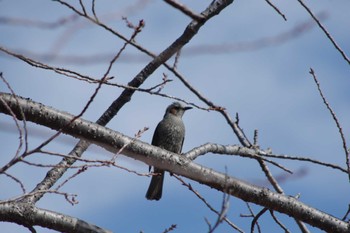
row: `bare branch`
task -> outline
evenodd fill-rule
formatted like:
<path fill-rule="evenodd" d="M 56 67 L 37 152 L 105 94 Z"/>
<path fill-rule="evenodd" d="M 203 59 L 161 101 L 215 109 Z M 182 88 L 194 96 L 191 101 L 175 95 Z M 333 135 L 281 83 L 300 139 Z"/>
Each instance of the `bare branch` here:
<path fill-rule="evenodd" d="M 26 190 L 23 183 L 22 182 L 22 181 L 12 175 L 5 172 L 1 173 L 4 174 L 13 180 L 20 185 L 20 186 L 22 190 L 23 194 L 26 193 Z"/>
<path fill-rule="evenodd" d="M 350 60 L 349 59 L 345 53 L 338 45 L 327 30 L 321 23 L 318 19 L 317 16 L 314 15 L 311 10 L 303 1 L 304 0 L 298 0 L 298 1 L 310 15 L 321 29 L 334 46 L 340 53 L 345 61 L 347 61 L 349 65 L 350 64 Z"/>
<path fill-rule="evenodd" d="M 247 201 L 246 203 L 247 207 L 250 213 L 251 214 L 247 215 L 240 214 L 241 217 L 253 217 L 251 218 L 255 219 L 255 215 L 256 216 L 251 207 L 249 203 Z M 256 222 L 255 225 L 257 226 L 258 230 L 259 233 L 261 233 L 261 231 L 260 226 L 258 222 Z M 251 225 L 252 227 L 252 224 Z"/>
<path fill-rule="evenodd" d="M 230 196 L 229 196 L 225 193 L 224 192 L 222 200 L 222 204 L 220 212 L 219 211 L 218 217 L 213 227 L 210 227 L 209 233 L 213 233 L 222 222 L 225 221 L 227 212 L 228 212 L 229 206 L 229 200 Z"/>
<path fill-rule="evenodd" d="M 79 0 L 80 5 L 82 9 L 84 15 L 87 16 L 87 13 L 84 5 L 82 1 L 83 0 Z"/>
<path fill-rule="evenodd" d="M 57 191 L 66 184 L 70 180 L 74 178 L 84 172 L 87 171 L 88 167 L 84 165 L 79 169 L 78 170 L 78 171 L 69 177 L 56 187 L 55 190 Z"/>
<path fill-rule="evenodd" d="M 99 20 L 96 13 L 95 8 L 95 0 L 92 0 L 92 9 L 91 9 L 96 21 L 98 22 Z"/>
<path fill-rule="evenodd" d="M 254 228 L 257 223 L 258 225 L 258 220 L 260 217 L 261 216 L 268 210 L 268 208 L 264 208 L 256 215 L 255 215 L 252 221 L 251 226 L 251 233 L 254 233 Z"/>
<path fill-rule="evenodd" d="M 114 163 L 117 157 L 117 155 L 122 154 L 123 150 L 130 144 L 134 142 L 135 140 L 140 138 L 143 133 L 149 129 L 148 127 L 144 127 L 143 129 L 139 130 L 137 134 L 135 134 L 135 136 L 132 141 L 131 140 L 128 144 L 124 144 L 119 150 L 115 155 L 114 153 L 113 159 L 112 157 L 111 162 L 113 162 Z"/>
<path fill-rule="evenodd" d="M 75 194 L 70 194 L 66 192 L 62 192 L 55 190 L 39 190 L 39 191 L 27 193 L 25 193 L 22 195 L 16 197 L 12 197 L 12 198 L 6 200 L 0 201 L 0 205 L 6 204 L 17 203 L 28 203 L 24 201 L 26 198 L 42 193 L 47 193 L 60 195 L 64 197 L 69 203 L 73 205 L 78 203 L 75 198 L 76 198 L 77 195 Z"/>
<path fill-rule="evenodd" d="M 129 144 L 123 151 L 123 154 L 166 171 L 183 176 L 226 193 L 232 195 L 245 201 L 252 202 L 266 207 L 269 209 L 284 213 L 306 223 L 317 227 L 326 231 L 339 232 L 348 232 L 349 224 L 337 218 L 306 205 L 292 197 L 273 192 L 265 188 L 261 188 L 222 173 L 217 172 L 193 162 L 184 156 L 172 153 L 162 149 L 137 140 L 130 144 L 129 143 L 133 139 L 94 123 L 81 119 L 77 119 L 71 124 L 63 129 L 63 132 L 100 146 L 113 153 L 117 152 L 124 144 Z M 72 115 L 52 109 L 45 111 L 49 108 L 36 104 L 32 101 L 27 99 L 17 98 L 27 119 L 56 130 L 60 129 L 74 118 Z M 19 106 L 17 106 L 13 96 L 4 94 L 0 94 L 1 98 L 2 97 L 16 114 L 19 114 Z M 0 104 L 0 111 L 8 114 L 7 110 Z M 59 121 L 54 121 L 50 114 L 60 117 Z M 40 111 L 41 115 L 35 112 Z"/>
<path fill-rule="evenodd" d="M 343 221 L 347 221 L 345 220 L 347 219 L 349 214 L 350 214 L 350 203 L 348 206 L 348 210 L 347 211 L 342 219 Z"/>
<path fill-rule="evenodd" d="M 268 4 L 269 5 L 282 17 L 286 22 L 287 20 L 287 19 L 285 15 L 272 3 L 268 0 L 265 0 Z"/>
<path fill-rule="evenodd" d="M 5 106 L 10 113 L 15 123 L 18 130 L 20 142 L 15 155 L 14 157 L 18 157 L 20 152 L 22 148 L 23 142 L 23 134 L 21 128 L 17 119 L 11 109 L 6 105 L 0 97 L 0 101 L 2 101 Z M 25 147 L 24 150 L 27 151 L 28 147 L 28 135 L 25 117 L 22 111 L 21 112 L 21 118 L 19 118 L 23 120 L 24 142 Z M 5 83 L 7 87 L 14 96 L 16 96 L 14 91 L 11 87 L 11 86 L 8 81 L 4 78 L 2 73 L 0 73 L 0 79 Z"/>
<path fill-rule="evenodd" d="M 273 176 L 268 167 L 262 159 L 257 159 L 259 163 L 260 166 L 265 174 L 265 175 L 270 183 L 274 188 L 277 192 L 282 194 L 284 193 L 282 188 L 279 185 L 277 181 Z"/>
<path fill-rule="evenodd" d="M 106 230 L 99 227 L 86 222 L 77 218 L 51 211 L 38 208 L 27 204 L 13 203 L 6 203 L 0 205 L 0 221 L 4 221 L 13 222 L 26 227 L 30 226 L 31 228 L 37 225 L 55 230 L 59 232 L 84 233 L 88 232 L 101 233 L 111 233 L 111 231 Z"/>
<path fill-rule="evenodd" d="M 270 153 L 263 153 L 259 152 L 260 155 L 264 157 L 276 158 L 280 159 L 291 160 L 296 160 L 308 162 L 319 165 L 332 168 L 338 170 L 347 174 L 347 169 L 345 169 L 337 165 L 328 163 L 313 159 L 307 157 L 293 156 L 282 154 L 278 155 Z"/>
<path fill-rule="evenodd" d="M 163 0 L 167 3 L 175 8 L 179 10 L 186 15 L 190 17 L 194 20 L 200 21 L 205 19 L 204 18 L 203 15 L 199 15 L 194 12 L 188 8 L 184 5 L 173 0 Z"/>
<path fill-rule="evenodd" d="M 83 80 L 92 83 L 98 83 L 98 81 L 88 76 L 83 75 L 78 73 L 79 72 L 72 71 L 67 69 L 50 66 L 40 62 L 27 57 L 23 55 L 9 50 L 0 46 L 0 51 L 1 51 L 9 55 L 17 58 L 34 67 L 54 71 L 54 72 L 62 75 L 80 80 Z"/>
<path fill-rule="evenodd" d="M 185 186 L 201 200 L 209 209 L 210 210 L 219 216 L 220 216 L 220 212 L 214 209 L 200 193 L 192 188 L 192 186 L 188 183 L 187 183 L 177 175 L 175 174 L 172 175 L 178 180 Z M 228 219 L 225 215 L 223 219 L 223 220 L 234 229 L 238 231 L 239 232 L 243 233 L 244 231 L 242 230 Z M 209 225 L 209 222 L 208 223 Z"/>
<path fill-rule="evenodd" d="M 320 87 L 318 80 L 314 71 L 311 67 L 309 72 L 312 76 L 316 84 L 320 95 L 324 103 L 332 116 L 333 119 L 336 124 L 336 128 L 337 127 L 342 141 L 342 145 L 345 153 L 346 159 L 346 163 L 348 171 L 349 177 L 349 181 L 350 179 L 350 156 L 347 145 L 344 133 L 343 132 L 341 125 L 335 113 L 328 102 L 323 93 Z"/>
<path fill-rule="evenodd" d="M 177 226 L 176 224 L 172 224 L 171 226 L 163 231 L 163 233 L 167 233 L 175 230 Z"/>
<path fill-rule="evenodd" d="M 270 214 L 276 223 L 282 228 L 285 233 L 290 233 L 290 231 L 278 220 L 273 211 L 270 210 Z"/>
<path fill-rule="evenodd" d="M 181 50 L 179 50 L 176 54 L 173 66 L 174 69 L 177 69 L 179 61 L 181 54 Z"/>
<path fill-rule="evenodd" d="M 103 76 L 103 80 L 107 78 L 109 73 L 111 70 L 113 65 L 120 56 L 125 49 L 128 44 L 135 39 L 138 34 L 139 33 L 140 33 L 145 24 L 143 20 L 140 20 L 138 26 L 133 27 L 134 29 L 134 31 L 129 40 L 125 42 L 121 49 L 118 52 L 113 58 L 110 62 L 108 68 L 106 72 Z"/>
<path fill-rule="evenodd" d="M 82 169 L 85 167 L 114 167 L 120 169 L 138 176 L 150 176 L 153 174 L 147 173 L 142 173 L 129 169 L 126 167 L 117 164 L 117 162 L 111 159 L 104 160 L 96 159 L 87 159 L 75 156 L 60 154 L 47 151 L 40 150 L 36 152 L 39 153 L 55 156 L 58 156 L 62 158 L 71 159 L 85 163 L 81 165 L 76 165 L 58 164 L 60 165 L 54 164 L 47 164 L 30 162 L 26 160 L 22 160 L 21 162 L 32 166 L 47 168 L 55 168 L 53 167 L 60 168 Z"/>

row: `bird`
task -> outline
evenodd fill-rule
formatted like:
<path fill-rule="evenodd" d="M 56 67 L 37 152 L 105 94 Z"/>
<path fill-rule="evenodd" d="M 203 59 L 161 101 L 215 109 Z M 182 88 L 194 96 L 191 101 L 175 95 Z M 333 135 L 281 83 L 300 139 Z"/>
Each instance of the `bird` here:
<path fill-rule="evenodd" d="M 182 149 L 183 144 L 185 135 L 185 127 L 183 122 L 182 117 L 187 110 L 192 109 L 192 107 L 186 106 L 178 102 L 174 102 L 166 108 L 165 114 L 162 120 L 158 124 L 155 130 L 152 140 L 152 145 L 156 146 L 174 153 L 180 154 Z M 154 167 L 153 170 L 154 175 L 153 175 L 148 189 L 146 195 L 146 199 L 151 200 L 160 200 L 162 196 L 163 185 L 164 179 L 164 170 Z"/>

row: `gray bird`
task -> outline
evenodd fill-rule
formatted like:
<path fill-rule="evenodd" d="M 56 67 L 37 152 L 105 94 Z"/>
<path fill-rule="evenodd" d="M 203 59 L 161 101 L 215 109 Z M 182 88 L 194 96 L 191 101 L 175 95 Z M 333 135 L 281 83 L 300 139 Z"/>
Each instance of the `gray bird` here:
<path fill-rule="evenodd" d="M 178 102 L 175 102 L 167 107 L 165 114 L 162 121 L 160 121 L 155 130 L 152 141 L 152 145 L 157 146 L 164 149 L 178 154 L 181 153 L 183 143 L 185 134 L 185 127 L 183 122 L 182 117 L 185 111 L 193 107 L 187 107 Z M 145 197 L 149 200 L 159 200 L 162 195 L 163 184 L 164 178 L 164 170 L 159 169 L 155 167 L 152 171 L 158 175 L 153 175 L 147 192 Z"/>

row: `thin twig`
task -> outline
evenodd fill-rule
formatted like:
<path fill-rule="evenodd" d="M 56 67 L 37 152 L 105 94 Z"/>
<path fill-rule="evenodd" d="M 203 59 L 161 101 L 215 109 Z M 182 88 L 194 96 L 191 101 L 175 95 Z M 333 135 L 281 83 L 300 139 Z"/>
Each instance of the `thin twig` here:
<path fill-rule="evenodd" d="M 330 34 L 327 30 L 321 23 L 318 19 L 306 5 L 303 1 L 304 0 L 298 0 L 298 1 L 310 15 L 315 21 L 328 38 L 334 46 L 340 53 L 344 59 L 345 60 L 350 64 L 350 60 L 349 59 L 346 55 L 344 51 L 340 48 Z"/>
<path fill-rule="evenodd" d="M 138 26 L 134 27 L 134 31 L 129 40 L 125 42 L 121 49 L 118 52 L 113 58 L 110 62 L 108 67 L 106 71 L 101 80 L 101 84 L 106 78 L 107 80 L 108 75 L 110 72 L 113 66 L 116 61 L 120 56 L 125 49 L 128 44 L 135 39 L 135 38 L 141 31 L 144 26 L 145 25 L 143 20 L 140 20 Z"/>
<path fill-rule="evenodd" d="M 48 193 L 61 195 L 65 197 L 65 198 L 69 203 L 73 205 L 78 203 L 76 200 L 77 195 L 75 194 L 71 194 L 64 192 L 60 192 L 56 190 L 36 190 L 38 191 L 23 194 L 20 196 L 5 200 L 0 201 L 0 204 L 8 203 L 12 202 L 16 202 L 32 196 L 40 194 L 44 194 Z"/>
<path fill-rule="evenodd" d="M 173 178 L 174 177 L 178 180 L 185 186 L 201 200 L 209 209 L 210 210 L 219 216 L 220 216 L 220 212 L 214 209 L 205 199 L 205 198 L 200 195 L 198 191 L 194 190 L 191 185 L 187 183 L 177 175 L 175 174 L 173 174 Z M 243 233 L 244 231 L 242 230 L 228 219 L 229 218 L 225 217 L 222 219 L 231 226 L 231 227 L 240 232 Z"/>
<path fill-rule="evenodd" d="M 122 152 L 129 144 L 133 143 L 136 139 L 140 138 L 143 133 L 149 129 L 148 127 L 144 127 L 144 128 L 138 131 L 135 135 L 133 139 L 134 140 L 132 140 L 128 143 L 124 144 L 118 151 L 118 152 L 114 154 L 113 158 L 111 160 L 112 162 L 116 162 L 115 161 L 118 155 L 122 153 Z"/>
<path fill-rule="evenodd" d="M 174 69 L 177 69 L 181 54 L 181 50 L 180 50 L 176 53 L 173 66 Z"/>
<path fill-rule="evenodd" d="M 337 128 L 338 128 L 339 132 L 342 142 L 343 149 L 345 153 L 346 158 L 346 162 L 349 178 L 349 182 L 350 180 L 350 157 L 344 133 L 343 132 L 341 125 L 335 113 L 328 102 L 324 95 L 322 91 L 319 83 L 315 73 L 313 69 L 311 67 L 309 72 L 312 76 L 317 86 L 317 88 L 322 99 L 325 105 L 329 111 L 332 116 Z"/>
<path fill-rule="evenodd" d="M 15 182 L 19 184 L 22 190 L 23 194 L 27 193 L 26 192 L 26 190 L 23 183 L 21 182 L 22 181 L 12 175 L 5 172 L 1 173 L 3 174 L 14 180 Z"/>
<path fill-rule="evenodd" d="M 184 5 L 173 0 L 163 0 L 167 3 L 175 8 L 179 10 L 186 15 L 190 17 L 194 20 L 201 21 L 199 20 L 204 20 L 204 16 L 196 13 L 194 12 Z"/>
<path fill-rule="evenodd" d="M 336 169 L 342 172 L 348 173 L 347 169 L 345 169 L 337 165 L 329 163 L 324 162 L 306 157 L 294 156 L 286 155 L 282 154 L 278 155 L 269 153 L 263 153 L 265 154 L 259 153 L 261 156 L 266 157 L 276 158 L 280 159 L 293 160 L 303 161 L 313 163 L 319 165 Z"/>
<path fill-rule="evenodd" d="M 287 19 L 285 15 L 272 3 L 268 0 L 264 0 L 280 15 L 286 22 L 287 20 Z"/>
<path fill-rule="evenodd" d="M 253 144 L 255 148 L 258 148 L 259 147 L 258 138 L 258 133 L 259 133 L 257 129 L 254 130 Z"/>
<path fill-rule="evenodd" d="M 80 5 L 85 16 L 88 16 L 84 5 L 82 1 L 83 0 L 79 0 Z"/>
<path fill-rule="evenodd" d="M 127 168 L 119 165 L 116 162 L 109 159 L 108 160 L 90 159 L 83 158 L 75 156 L 56 153 L 41 150 L 36 153 L 41 153 L 54 156 L 58 156 L 64 158 L 74 159 L 85 163 L 84 165 L 80 165 L 76 166 L 70 165 L 63 166 L 63 167 L 68 168 L 75 168 L 79 169 L 83 167 L 83 166 L 92 167 L 97 167 L 108 166 L 106 167 L 112 166 L 136 175 L 141 176 L 145 176 L 149 177 L 153 174 L 147 173 L 140 173 L 136 171 Z M 61 167 L 58 165 L 50 165 L 38 164 L 24 160 L 21 162 L 23 162 L 29 165 L 40 167 Z"/>
<path fill-rule="evenodd" d="M 252 221 L 251 226 L 251 233 L 254 233 L 254 228 L 257 223 L 258 223 L 258 219 L 268 210 L 268 208 L 264 208 L 256 215 L 255 215 Z"/>
<path fill-rule="evenodd" d="M 265 162 L 265 161 L 260 158 L 256 159 L 258 160 L 259 164 L 269 181 L 272 185 L 276 191 L 277 192 L 281 194 L 284 194 L 284 192 L 282 188 L 278 183 L 277 181 L 273 176 Z M 306 231 L 307 229 L 305 224 L 301 221 L 296 218 L 295 219 L 295 220 L 299 227 L 302 231 Z M 254 230 L 254 226 L 252 222 L 252 233 Z"/>
<path fill-rule="evenodd" d="M 34 67 L 49 70 L 51 70 L 57 73 L 68 77 L 78 79 L 76 80 L 81 80 L 86 81 L 90 83 L 99 83 L 100 81 L 101 80 L 97 80 L 85 75 L 83 75 L 75 71 L 70 70 L 62 68 L 50 66 L 30 58 L 18 53 L 9 50 L 0 46 L 0 51 L 1 51 L 9 55 L 17 58 Z"/>
<path fill-rule="evenodd" d="M 250 213 L 250 215 L 246 215 L 240 214 L 241 217 L 251 217 L 255 218 L 255 214 L 253 210 L 248 202 L 245 202 Z M 257 226 L 258 230 L 259 233 L 261 232 L 260 226 L 258 222 L 256 222 L 255 225 Z"/>
<path fill-rule="evenodd" d="M 282 188 L 280 186 L 277 181 L 273 176 L 265 162 L 261 159 L 258 158 L 257 160 L 259 164 L 265 175 L 270 183 L 274 188 L 276 191 L 277 192 L 282 194 L 284 193 Z"/>
<path fill-rule="evenodd" d="M 33 226 L 26 226 L 24 227 L 28 228 L 28 230 L 32 233 L 37 233 L 37 232 Z"/>
<path fill-rule="evenodd" d="M 95 0 L 92 0 L 92 7 L 91 5 L 92 9 L 92 12 L 94 16 L 96 21 L 98 22 L 99 20 L 96 13 L 95 8 Z"/>
<path fill-rule="evenodd" d="M 348 206 L 348 210 L 347 211 L 342 219 L 344 221 L 345 221 L 350 213 L 350 203 Z"/>
<path fill-rule="evenodd" d="M 207 222 L 209 226 L 209 233 L 213 233 L 215 230 L 222 222 L 226 217 L 227 211 L 228 213 L 229 206 L 229 202 L 230 196 L 228 195 L 224 192 L 223 195 L 221 209 L 217 219 L 213 227 L 210 225 L 208 220 Z M 225 172 L 227 178 L 227 169 L 225 166 Z M 224 185 L 226 186 L 226 181 Z"/>
<path fill-rule="evenodd" d="M 163 233 L 167 233 L 172 231 L 176 229 L 177 225 L 176 224 L 172 224 L 171 226 L 163 231 Z"/>
<path fill-rule="evenodd" d="M 75 173 L 69 177 L 56 187 L 54 190 L 58 191 L 60 188 L 64 186 L 67 182 L 76 177 L 80 174 L 86 171 L 87 171 L 88 167 L 84 165 L 85 166 L 83 166 Z"/>
<path fill-rule="evenodd" d="M 284 233 L 290 233 L 290 232 L 277 218 L 274 213 L 274 211 L 270 210 L 270 213 L 275 222 L 283 229 Z"/>
<path fill-rule="evenodd" d="M 15 157 L 17 157 L 21 150 L 23 143 L 23 134 L 21 128 L 15 115 L 10 108 L 5 102 L 4 104 L 6 107 L 7 105 L 8 110 L 11 114 L 18 130 L 19 134 L 19 138 L 20 142 L 17 150 L 16 153 Z M 28 147 L 28 134 L 27 130 L 26 119 L 24 114 L 22 110 L 20 113 L 21 114 L 21 118 L 23 122 L 24 140 L 24 144 L 25 146 L 24 151 L 27 151 Z M 16 100 L 18 107 L 19 105 L 17 98 L 17 97 L 9 82 L 3 77 L 3 73 L 1 71 L 0 73 L 0 78 L 5 84 L 12 94 Z M 0 101 L 2 101 L 1 98 Z"/>
<path fill-rule="evenodd" d="M 156 85 L 150 88 L 144 90 L 147 90 L 149 92 L 153 92 L 151 91 L 157 88 L 158 88 L 155 92 L 156 94 L 157 92 L 157 94 L 161 92 L 161 90 L 165 87 L 166 83 L 174 81 L 169 79 L 168 78 L 167 76 L 164 72 L 163 75 L 163 79 L 162 77 L 163 82 Z"/>
<path fill-rule="evenodd" d="M 18 116 L 14 113 L 9 105 L 1 98 L 0 97 L 0 102 L 2 102 L 12 117 L 14 121 L 19 132 L 19 144 L 16 152 L 12 159 L 6 164 L 2 167 L 0 169 L 0 174 L 4 172 L 15 164 L 22 160 L 27 154 L 26 155 L 28 148 L 28 135 L 27 131 L 25 114 L 23 112 L 22 108 L 19 103 L 17 96 L 12 88 L 5 78 L 4 78 L 2 73 L 0 73 L 0 78 L 11 92 L 14 99 L 15 99 L 17 106 L 19 106 L 20 111 L 20 115 Z M 23 134 L 21 128 L 17 119 L 19 116 L 22 120 L 23 121 L 24 137 L 24 141 L 25 147 L 24 151 L 20 156 L 20 152 L 22 148 L 23 144 Z"/>

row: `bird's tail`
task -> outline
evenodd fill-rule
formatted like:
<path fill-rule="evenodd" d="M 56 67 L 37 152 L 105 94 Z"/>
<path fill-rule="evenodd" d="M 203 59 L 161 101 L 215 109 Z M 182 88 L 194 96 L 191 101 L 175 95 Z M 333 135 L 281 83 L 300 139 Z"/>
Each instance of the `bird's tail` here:
<path fill-rule="evenodd" d="M 162 194 L 163 185 L 164 177 L 164 171 L 162 170 L 154 169 L 154 173 L 157 173 L 157 175 L 152 176 L 151 182 L 148 189 L 146 194 L 146 198 L 149 200 L 158 200 L 161 198 Z"/>

